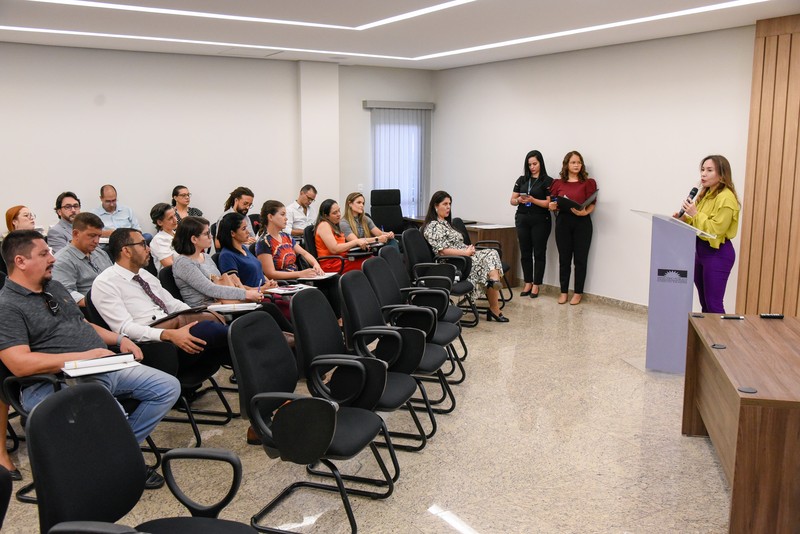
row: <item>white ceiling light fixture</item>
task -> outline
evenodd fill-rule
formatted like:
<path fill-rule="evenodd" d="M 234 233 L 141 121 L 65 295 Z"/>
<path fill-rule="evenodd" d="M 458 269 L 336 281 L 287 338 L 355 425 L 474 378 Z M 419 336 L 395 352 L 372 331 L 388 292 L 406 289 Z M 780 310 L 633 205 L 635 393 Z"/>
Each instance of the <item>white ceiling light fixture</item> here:
<path fill-rule="evenodd" d="M 27 0 L 32 2 L 116 10 L 166 15 L 193 17 L 246 22 L 310 27 L 318 28 L 361 31 L 421 16 L 473 2 L 478 0 L 454 0 L 376 21 L 355 27 L 320 23 L 242 16 L 184 10 L 117 4 L 87 0 Z"/>
<path fill-rule="evenodd" d="M 497 48 L 505 47 L 568 36 L 578 34 L 599 31 L 620 27 L 685 16 L 761 3 L 770 0 L 735 0 L 727 2 L 645 17 L 575 29 L 528 37 L 448 51 L 415 57 L 414 61 L 438 58 Z"/>

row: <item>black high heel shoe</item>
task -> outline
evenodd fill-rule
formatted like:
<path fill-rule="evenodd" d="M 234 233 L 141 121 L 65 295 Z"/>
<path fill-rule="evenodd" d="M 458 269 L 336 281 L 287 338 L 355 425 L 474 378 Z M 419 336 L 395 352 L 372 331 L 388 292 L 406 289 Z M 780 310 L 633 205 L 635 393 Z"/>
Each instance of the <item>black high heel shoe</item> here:
<path fill-rule="evenodd" d="M 491 310 L 487 310 L 486 315 L 487 313 L 487 322 L 489 322 L 493 320 L 502 323 L 508 323 L 510 319 L 506 318 L 500 311 L 499 315 L 495 315 Z"/>

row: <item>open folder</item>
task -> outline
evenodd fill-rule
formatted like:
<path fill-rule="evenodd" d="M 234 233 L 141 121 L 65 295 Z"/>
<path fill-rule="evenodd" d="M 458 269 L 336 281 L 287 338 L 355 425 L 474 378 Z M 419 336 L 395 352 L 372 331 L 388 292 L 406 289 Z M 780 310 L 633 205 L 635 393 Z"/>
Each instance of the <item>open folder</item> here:
<path fill-rule="evenodd" d="M 585 202 L 581 203 L 576 202 L 565 195 L 556 197 L 556 201 L 560 210 L 566 210 L 572 208 L 574 208 L 579 211 L 584 209 L 593 202 L 594 202 L 597 196 L 599 189 L 589 196 Z"/>

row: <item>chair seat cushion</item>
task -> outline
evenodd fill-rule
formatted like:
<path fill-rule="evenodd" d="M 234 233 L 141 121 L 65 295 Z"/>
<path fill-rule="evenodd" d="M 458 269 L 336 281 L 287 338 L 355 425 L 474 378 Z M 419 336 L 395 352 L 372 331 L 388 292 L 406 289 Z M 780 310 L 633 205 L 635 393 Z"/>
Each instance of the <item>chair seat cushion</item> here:
<path fill-rule="evenodd" d="M 447 309 L 442 320 L 444 322 L 456 324 L 463 318 L 464 313 L 461 309 L 456 306 L 451 304 Z"/>
<path fill-rule="evenodd" d="M 201 532 L 205 534 L 227 534 L 250 533 L 258 532 L 247 524 L 219 519 L 187 517 L 170 518 L 158 519 L 146 522 L 137 526 L 137 530 L 154 534 L 195 534 Z"/>
<path fill-rule="evenodd" d="M 382 428 L 382 419 L 372 411 L 353 407 L 340 407 L 337 413 L 336 427 L 332 441 L 324 458 L 331 459 L 349 459 L 356 455 L 374 439 Z"/>
<path fill-rule="evenodd" d="M 462 280 L 454 283 L 451 289 L 451 293 L 455 295 L 463 295 L 472 291 L 473 291 L 474 287 L 470 281 L 466 280 Z"/>
<path fill-rule="evenodd" d="M 421 361 L 418 368 L 418 372 L 422 374 L 433 374 L 444 364 L 447 359 L 447 354 L 445 349 L 440 345 L 430 343 L 426 343 L 425 350 Z"/>
<path fill-rule="evenodd" d="M 387 381 L 386 386 L 376 408 L 377 410 L 386 411 L 392 411 L 397 409 L 404 405 L 413 395 L 417 388 L 416 381 L 410 376 L 404 373 L 390 372 L 387 375 Z"/>
<path fill-rule="evenodd" d="M 179 369 L 177 377 L 183 389 L 187 389 L 196 388 L 203 384 L 207 379 L 215 374 L 220 369 L 220 364 L 208 357 L 201 357 L 195 364 L 189 367 L 183 367 Z"/>
<path fill-rule="evenodd" d="M 430 342 L 443 346 L 447 345 L 455 341 L 458 337 L 460 332 L 459 328 L 455 324 L 446 322 L 439 322 L 437 325 Z"/>

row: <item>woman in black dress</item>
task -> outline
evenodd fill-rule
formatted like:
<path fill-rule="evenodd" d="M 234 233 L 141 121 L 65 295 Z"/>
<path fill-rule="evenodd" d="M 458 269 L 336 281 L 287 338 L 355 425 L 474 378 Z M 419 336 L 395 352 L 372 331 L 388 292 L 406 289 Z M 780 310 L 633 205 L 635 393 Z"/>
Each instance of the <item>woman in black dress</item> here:
<path fill-rule="evenodd" d="M 515 222 L 520 248 L 524 282 L 522 296 L 538 297 L 539 287 L 542 283 L 546 264 L 547 243 L 552 227 L 550 211 L 548 208 L 550 200 L 550 187 L 553 181 L 547 174 L 543 157 L 540 151 L 532 150 L 526 155 L 524 163 L 524 174 L 516 180 L 509 204 L 517 207 Z"/>

